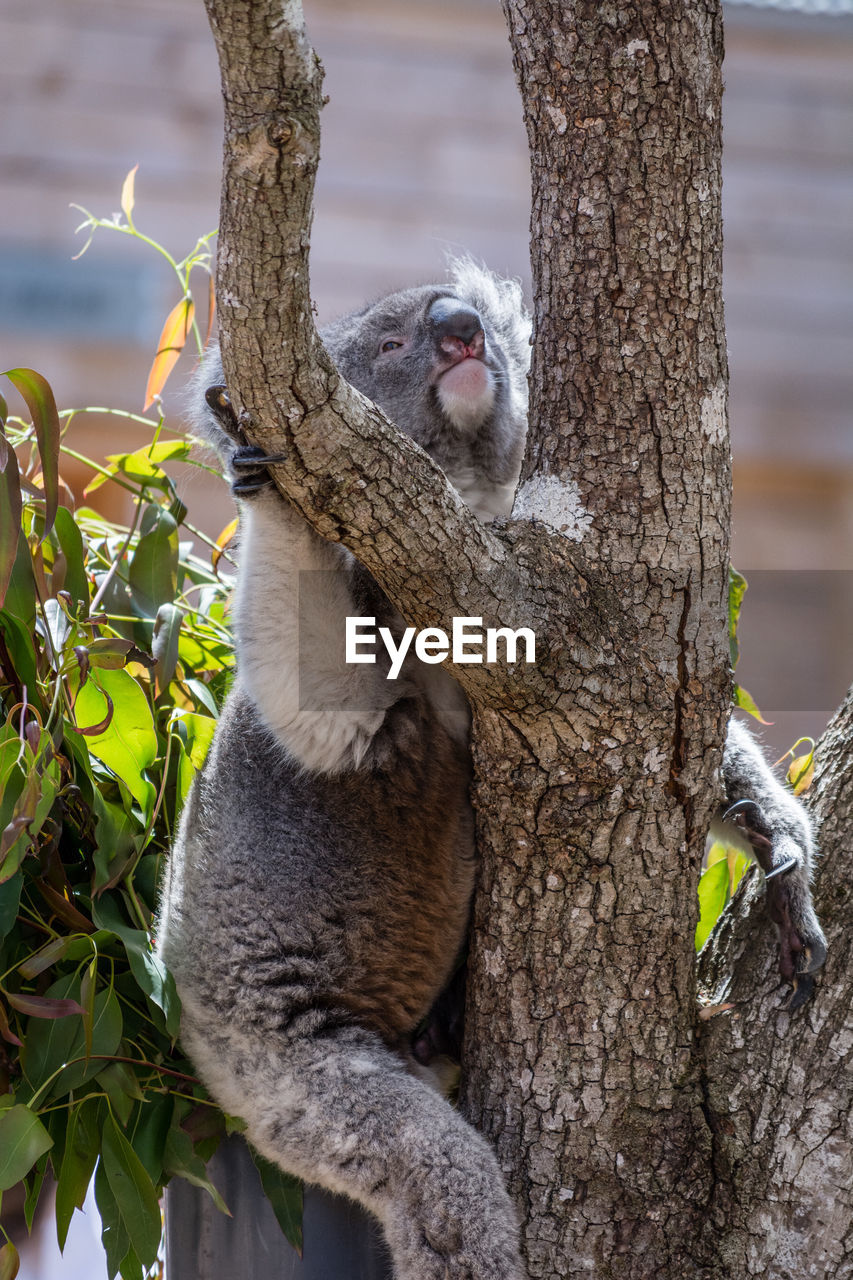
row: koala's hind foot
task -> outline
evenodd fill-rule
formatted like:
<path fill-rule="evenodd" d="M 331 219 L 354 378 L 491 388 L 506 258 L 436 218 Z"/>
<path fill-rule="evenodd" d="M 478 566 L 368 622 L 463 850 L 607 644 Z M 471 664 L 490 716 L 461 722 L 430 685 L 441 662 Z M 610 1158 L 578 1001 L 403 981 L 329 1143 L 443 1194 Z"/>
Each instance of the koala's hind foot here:
<path fill-rule="evenodd" d="M 236 475 L 231 484 L 232 493 L 237 497 L 247 497 L 265 488 L 273 486 L 274 482 L 266 469 L 270 465 L 286 462 L 284 455 L 268 455 L 258 447 L 247 444 L 245 435 L 235 415 L 232 403 L 224 385 L 216 384 L 205 390 L 205 399 L 219 426 L 237 446 L 229 458 L 229 468 Z"/>
<path fill-rule="evenodd" d="M 765 876 L 768 912 L 779 930 L 780 954 L 779 966 L 782 976 L 793 984 L 794 990 L 788 1004 L 789 1012 L 811 999 L 815 985 L 814 975 L 824 964 L 826 957 L 826 943 L 812 905 L 808 879 L 808 866 L 790 831 L 775 830 L 759 804 L 751 799 L 741 799 L 734 804 L 723 814 L 723 821 L 735 824 L 746 838 Z"/>

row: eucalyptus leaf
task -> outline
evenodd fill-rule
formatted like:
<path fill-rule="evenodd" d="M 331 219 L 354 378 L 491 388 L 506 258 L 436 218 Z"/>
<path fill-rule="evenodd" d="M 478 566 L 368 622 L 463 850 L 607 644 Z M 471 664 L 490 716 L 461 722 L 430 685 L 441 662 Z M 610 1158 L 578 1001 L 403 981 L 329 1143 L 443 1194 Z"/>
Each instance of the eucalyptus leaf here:
<path fill-rule="evenodd" d="M 700 919 L 696 929 L 695 940 L 695 947 L 697 951 L 701 950 L 727 903 L 729 891 L 729 868 L 726 860 L 718 860 L 708 867 L 700 878 L 698 889 L 700 905 Z"/>
<path fill-rule="evenodd" d="M 147 817 L 154 805 L 155 790 L 144 771 L 152 765 L 157 755 L 157 738 L 149 705 L 139 685 L 127 671 L 103 669 L 94 674 L 78 692 L 75 704 L 75 713 L 78 725 L 85 727 L 102 723 L 108 711 L 107 695 L 113 704 L 113 714 L 105 731 L 87 738 L 89 751 L 106 765 L 123 781 Z"/>
<path fill-rule="evenodd" d="M 116 1053 L 122 1035 L 122 1017 L 119 1002 L 114 990 L 104 989 L 95 995 L 92 1022 L 92 1058 L 86 1060 L 86 1039 L 82 1016 L 75 1016 L 51 1021 L 41 1020 L 30 1023 L 22 1057 L 25 1076 L 33 1091 L 46 1082 L 53 1073 L 59 1071 L 43 1098 L 57 1097 L 79 1086 L 103 1069 L 104 1063 L 100 1058 Z M 80 978 L 72 974 L 61 978 L 48 989 L 48 996 L 59 998 L 68 997 L 80 1000 Z"/>
<path fill-rule="evenodd" d="M 303 1246 L 303 1185 L 300 1179 L 285 1173 L 275 1165 L 265 1159 L 250 1146 L 250 1154 L 260 1176 L 262 1186 L 284 1235 L 301 1257 Z"/>
<path fill-rule="evenodd" d="M 131 593 L 137 605 L 146 616 L 154 618 L 160 605 L 173 602 L 176 593 L 178 565 L 178 540 L 177 525 L 173 517 L 160 506 L 149 506 L 143 521 L 143 531 L 132 556 L 129 569 L 129 580 Z"/>
<path fill-rule="evenodd" d="M 117 1202 L 107 1179 L 103 1157 L 98 1162 L 95 1180 L 95 1198 L 101 1221 L 101 1238 L 106 1256 L 108 1278 L 112 1280 L 118 1272 L 130 1246 L 129 1236 Z"/>
<path fill-rule="evenodd" d="M 144 1266 L 150 1266 L 156 1258 L 161 1238 L 161 1222 L 159 1204 L 155 1188 L 140 1160 L 110 1113 L 105 1122 L 102 1135 L 102 1159 L 108 1183 L 131 1246 Z"/>
<path fill-rule="evenodd" d="M 18 1104 L 0 1111 L 0 1192 L 13 1186 L 27 1174 L 37 1161 L 52 1145 L 52 1140 L 41 1120 L 27 1106 Z"/>
<path fill-rule="evenodd" d="M 209 1179 L 205 1164 L 195 1151 L 190 1136 L 177 1125 L 173 1125 L 167 1135 L 164 1157 L 164 1167 L 169 1174 L 180 1176 L 191 1183 L 207 1191 L 217 1208 L 222 1212 L 230 1216 L 230 1211 L 218 1190 Z"/>
<path fill-rule="evenodd" d="M 98 1100 L 90 1099 L 73 1109 L 69 1122 L 63 1158 L 57 1182 L 56 1197 L 56 1217 L 57 1237 L 60 1250 L 64 1248 L 71 1219 L 75 1208 L 82 1208 L 92 1178 L 100 1147 L 100 1136 L 97 1122 Z"/>
<path fill-rule="evenodd" d="M 99 928 L 109 930 L 119 937 L 124 945 L 131 969 L 138 984 L 156 1008 L 162 1013 L 167 1034 L 173 1039 L 177 1037 L 180 1023 L 180 1004 L 173 978 L 159 957 L 154 954 L 148 934 L 125 923 L 114 897 L 105 895 L 93 905 L 92 917 Z"/>

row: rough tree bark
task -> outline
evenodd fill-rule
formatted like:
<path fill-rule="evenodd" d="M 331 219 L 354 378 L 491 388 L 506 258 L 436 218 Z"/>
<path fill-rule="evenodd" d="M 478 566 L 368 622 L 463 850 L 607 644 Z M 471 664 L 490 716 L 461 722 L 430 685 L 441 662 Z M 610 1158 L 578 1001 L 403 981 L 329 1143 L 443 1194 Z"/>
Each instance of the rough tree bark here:
<path fill-rule="evenodd" d="M 722 33 L 718 0 L 638 0 L 618 6 L 583 0 L 505 0 L 532 153 L 536 345 L 532 372 L 530 437 L 512 521 L 486 530 L 464 507 L 429 460 L 337 376 L 316 339 L 308 286 L 309 209 L 319 152 L 320 68 L 305 38 L 298 0 L 205 0 L 219 51 L 226 108 L 225 167 L 219 259 L 220 331 L 227 382 L 251 440 L 290 459 L 274 471 L 277 485 L 320 533 L 352 548 L 412 625 L 449 627 L 453 615 L 481 615 L 486 625 L 533 626 L 540 660 L 534 670 L 463 666 L 455 671 L 475 707 L 475 785 L 482 863 L 476 906 L 463 1107 L 495 1144 L 520 1209 L 530 1276 L 685 1277 L 800 1274 L 809 1255 L 808 1186 L 816 1144 L 843 1163 L 837 1137 L 851 1107 L 818 1091 L 795 1155 L 770 1121 L 797 1092 L 803 1070 L 831 1070 L 822 1053 L 844 1053 L 841 1006 L 819 1005 L 787 1027 L 763 932 L 761 965 L 740 963 L 735 980 L 744 1011 L 738 1023 L 721 1015 L 698 1038 L 692 938 L 702 846 L 713 806 L 730 685 L 725 621 L 729 517 L 726 368 L 721 299 L 720 120 Z M 775 1265 L 767 1228 L 800 1258 L 801 1271 Z"/>

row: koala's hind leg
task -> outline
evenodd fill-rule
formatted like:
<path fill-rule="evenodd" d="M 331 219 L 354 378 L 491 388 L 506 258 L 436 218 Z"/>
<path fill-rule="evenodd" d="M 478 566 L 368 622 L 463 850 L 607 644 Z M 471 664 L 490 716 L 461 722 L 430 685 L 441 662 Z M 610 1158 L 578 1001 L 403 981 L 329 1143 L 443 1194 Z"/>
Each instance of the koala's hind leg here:
<path fill-rule="evenodd" d="M 814 989 L 814 973 L 822 967 L 826 956 L 825 939 L 812 904 L 810 882 L 814 853 L 810 820 L 804 807 L 773 775 L 759 747 L 746 728 L 734 719 L 730 724 L 723 759 L 723 773 L 727 803 L 726 811 L 715 825 L 718 834 L 733 843 L 747 844 L 767 877 L 767 901 L 769 913 L 780 931 L 780 973 L 796 987 L 788 1006 L 791 1010 L 808 1001 Z"/>
<path fill-rule="evenodd" d="M 408 1071 L 406 1065 L 371 1032 L 355 1027 L 327 1028 L 318 1036 L 272 1045 L 272 1040 L 224 1033 L 219 1044 L 208 1027 L 195 1035 L 190 1010 L 184 1039 L 212 1092 L 224 1107 L 247 1121 L 246 1137 L 261 1154 L 288 1172 L 360 1202 L 381 1221 L 394 1263 L 396 1280 L 523 1280 L 515 1214 L 494 1155 L 487 1143 L 437 1092 Z"/>

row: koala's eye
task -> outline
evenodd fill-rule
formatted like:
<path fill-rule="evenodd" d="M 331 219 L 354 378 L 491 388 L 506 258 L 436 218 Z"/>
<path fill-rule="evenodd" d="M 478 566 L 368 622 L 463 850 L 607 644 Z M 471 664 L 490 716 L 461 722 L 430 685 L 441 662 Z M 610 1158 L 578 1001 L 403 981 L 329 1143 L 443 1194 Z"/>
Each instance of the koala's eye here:
<path fill-rule="evenodd" d="M 380 353 L 385 353 L 393 351 L 402 347 L 403 343 L 400 341 L 392 339 L 387 339 L 382 342 L 380 346 Z"/>

